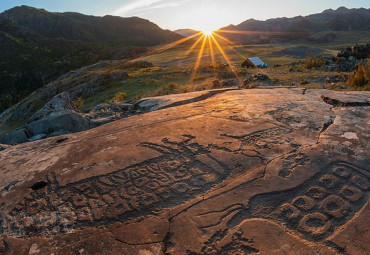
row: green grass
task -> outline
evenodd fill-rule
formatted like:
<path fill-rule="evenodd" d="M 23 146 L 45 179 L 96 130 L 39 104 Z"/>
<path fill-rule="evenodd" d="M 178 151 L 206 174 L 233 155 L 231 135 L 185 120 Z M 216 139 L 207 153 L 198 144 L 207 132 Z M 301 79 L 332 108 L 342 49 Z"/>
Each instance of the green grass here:
<path fill-rule="evenodd" d="M 155 54 L 144 56 L 134 60 L 144 60 L 152 63 L 156 66 L 149 68 L 132 68 L 126 69 L 130 77 L 123 82 L 111 82 L 105 86 L 105 90 L 85 99 L 83 109 L 87 109 L 97 104 L 110 101 L 120 92 L 126 93 L 125 99 L 136 99 L 172 93 L 180 93 L 212 88 L 213 79 L 235 79 L 234 73 L 229 69 L 220 69 L 212 70 L 212 58 L 208 56 L 211 52 L 210 48 L 204 48 L 204 57 L 201 57 L 200 66 L 193 78 L 193 82 L 190 82 L 201 46 L 201 42 L 187 56 L 186 52 L 193 46 L 194 41 L 190 41 L 185 43 L 164 51 L 158 52 L 159 47 L 151 49 Z M 285 64 L 299 61 L 304 59 L 290 56 L 281 56 L 276 54 L 287 48 L 301 46 L 307 46 L 321 48 L 326 55 L 335 55 L 337 51 L 327 45 L 282 44 L 246 45 L 232 45 L 224 43 L 219 40 L 220 44 L 231 63 L 240 75 L 241 80 L 245 78 L 247 74 L 252 75 L 259 73 L 264 73 L 272 79 L 279 79 L 279 84 L 288 85 L 294 83 L 298 85 L 302 80 L 314 80 L 316 74 L 312 74 L 311 71 L 304 71 L 301 73 L 288 73 L 289 67 L 283 67 L 279 69 L 270 68 L 266 70 L 262 69 L 250 70 L 246 70 L 241 67 L 242 62 L 248 57 L 259 56 L 271 67 L 277 64 Z M 215 53 L 215 64 L 218 65 L 227 63 L 214 45 Z M 314 71 L 321 75 L 327 75 L 324 71 Z M 176 85 L 170 88 L 170 84 Z"/>
<path fill-rule="evenodd" d="M 163 87 L 172 83 L 176 83 L 180 89 L 186 87 L 190 79 L 190 73 L 186 72 L 186 70 L 180 70 L 176 68 L 168 67 L 163 68 L 155 67 L 150 68 L 141 69 L 136 69 L 129 72 L 130 78 L 122 82 L 116 81 L 112 81 L 105 86 L 105 90 L 95 94 L 91 97 L 85 98 L 84 104 L 82 109 L 88 109 L 95 105 L 105 102 L 111 101 L 118 93 L 122 92 L 126 93 L 125 99 L 138 99 L 144 97 L 149 97 L 154 95 Z"/>
<path fill-rule="evenodd" d="M 0 137 L 4 136 L 5 135 L 11 131 L 19 127 L 20 127 L 25 124 L 25 121 L 15 121 L 11 122 L 7 122 L 6 125 L 2 125 L 4 124 L 0 123 Z"/>
<path fill-rule="evenodd" d="M 231 45 L 226 43 L 219 39 L 218 41 L 233 66 L 239 67 L 244 60 L 250 57 L 258 56 L 270 66 L 278 64 L 285 64 L 301 60 L 301 58 L 297 58 L 290 56 L 275 56 L 273 55 L 287 48 L 299 46 L 311 46 L 313 45 L 298 44 L 294 45 L 290 44 L 271 44 L 249 45 Z M 158 66 L 165 66 L 182 67 L 193 68 L 197 60 L 198 55 L 201 48 L 201 43 L 199 43 L 189 55 L 185 55 L 194 42 L 189 42 L 182 45 L 176 46 L 168 50 L 144 57 L 138 58 L 138 60 L 146 60 Z M 205 46 L 204 55 L 201 60 L 201 65 L 212 65 L 212 58 L 209 56 L 211 52 L 209 47 Z M 215 57 L 216 65 L 226 62 L 224 58 L 220 53 L 216 46 L 214 46 Z M 337 51 L 332 48 L 325 47 L 328 45 L 313 46 L 315 47 L 323 49 L 326 55 L 336 55 Z"/>

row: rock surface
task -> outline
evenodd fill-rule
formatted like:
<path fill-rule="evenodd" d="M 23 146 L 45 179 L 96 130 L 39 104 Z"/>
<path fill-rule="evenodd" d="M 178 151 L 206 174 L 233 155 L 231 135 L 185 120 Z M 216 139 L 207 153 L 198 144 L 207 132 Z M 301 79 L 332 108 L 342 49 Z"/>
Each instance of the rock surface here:
<path fill-rule="evenodd" d="M 10 147 L 0 153 L 0 253 L 11 254 L 249 254 L 370 254 L 369 202 L 370 194 L 370 92 L 341 93 L 323 90 L 280 89 L 228 90 L 193 93 L 187 98 L 168 105 L 161 110 L 127 118 L 87 131 Z"/>
<path fill-rule="evenodd" d="M 51 133 L 50 130 L 55 131 L 63 130 L 73 132 L 77 132 L 85 130 L 89 128 L 89 123 L 87 119 L 79 113 L 75 111 L 73 103 L 70 98 L 68 93 L 64 92 L 56 96 L 30 118 L 26 124 L 26 128 L 34 135 Z"/>
<path fill-rule="evenodd" d="M 3 144 L 2 144 L 0 144 L 0 151 L 2 151 L 12 146 L 9 145 Z"/>
<path fill-rule="evenodd" d="M 18 144 L 22 143 L 27 142 L 30 136 L 28 130 L 22 127 L 14 130 L 9 134 L 5 136 L 2 140 L 2 143 L 8 144 L 9 145 Z"/>
<path fill-rule="evenodd" d="M 45 105 L 30 118 L 24 126 L 11 132 L 3 138 L 3 143 L 8 144 L 18 144 L 30 141 L 34 141 L 45 138 L 50 134 L 54 134 L 57 132 L 77 132 L 89 129 L 90 123 L 88 119 L 80 113 L 75 111 L 75 108 L 72 101 L 71 101 L 68 93 L 64 92 L 56 96 Z"/>

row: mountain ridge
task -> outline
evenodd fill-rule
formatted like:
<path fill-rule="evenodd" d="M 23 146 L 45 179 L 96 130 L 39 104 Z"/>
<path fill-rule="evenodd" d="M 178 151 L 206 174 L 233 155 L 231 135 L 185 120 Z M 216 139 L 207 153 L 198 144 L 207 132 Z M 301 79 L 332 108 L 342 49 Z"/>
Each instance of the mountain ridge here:
<path fill-rule="evenodd" d="M 168 30 L 164 30 L 152 22 L 137 17 L 125 18 L 110 16 L 98 17 L 72 12 L 56 13 L 27 6 L 19 6 L 0 13 L 0 71 L 0 113 L 35 90 L 54 80 L 61 75 L 75 69 L 95 63 L 101 60 L 130 59 L 146 52 L 148 47 L 170 43 L 184 37 Z"/>
<path fill-rule="evenodd" d="M 174 30 L 174 32 L 182 36 L 186 37 L 191 36 L 200 32 L 200 31 L 192 29 L 187 28 L 185 29 L 180 29 Z"/>
<path fill-rule="evenodd" d="M 284 17 L 269 19 L 264 21 L 252 19 L 248 19 L 237 25 L 230 25 L 220 29 L 223 36 L 233 41 L 241 43 L 263 44 L 278 43 L 325 43 L 332 42 L 337 39 L 339 32 L 346 32 L 346 33 L 362 31 L 370 32 L 370 9 L 360 8 L 348 9 L 343 6 L 335 10 L 329 9 L 317 14 L 313 14 L 306 16 L 298 16 L 290 18 Z"/>
<path fill-rule="evenodd" d="M 0 20 L 9 20 L 16 25 L 26 29 L 31 32 L 35 32 L 48 38 L 62 38 L 74 40 L 80 40 L 90 42 L 106 43 L 113 44 L 119 44 L 139 46 L 153 46 L 161 43 L 170 42 L 180 38 L 178 35 L 168 30 L 163 30 L 157 25 L 147 20 L 136 17 L 125 18 L 108 15 L 100 17 L 72 12 L 56 13 L 27 6 L 22 6 L 10 9 L 0 14 Z M 126 36 L 121 36 L 116 33 L 133 33 L 136 32 L 135 36 L 140 38 L 133 40 Z M 146 39 L 147 37 L 151 40 Z"/>
<path fill-rule="evenodd" d="M 220 29 L 225 30 L 229 29 L 234 30 L 267 31 L 271 32 L 286 31 L 296 31 L 297 26 L 290 23 L 300 22 L 299 26 L 304 24 L 303 29 L 311 28 L 310 32 L 329 31 L 345 31 L 357 29 L 362 30 L 370 30 L 370 9 L 362 8 L 357 8 L 349 9 L 345 7 L 340 7 L 336 10 L 328 9 L 323 11 L 323 12 L 306 16 L 296 16 L 291 18 L 283 17 L 268 19 L 264 21 L 258 20 L 252 18 L 244 21 L 237 25 L 230 25 Z M 347 22 L 341 22 L 338 15 L 346 15 L 341 17 Z M 340 26 L 335 26 L 338 22 Z M 352 25 L 356 23 L 356 27 Z M 306 25 L 312 26 L 310 28 Z M 324 21 L 328 21 L 325 24 Z M 358 21 L 364 21 L 359 23 Z"/>

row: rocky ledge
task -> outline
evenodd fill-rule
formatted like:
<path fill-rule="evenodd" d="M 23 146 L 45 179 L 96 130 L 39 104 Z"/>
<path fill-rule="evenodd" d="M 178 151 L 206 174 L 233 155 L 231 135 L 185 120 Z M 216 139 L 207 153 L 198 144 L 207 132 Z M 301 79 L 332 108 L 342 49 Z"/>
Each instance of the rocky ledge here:
<path fill-rule="evenodd" d="M 370 248 L 370 167 L 370 92 L 353 92 L 341 93 L 324 90 L 278 89 L 266 89 L 199 92 L 170 104 L 160 110 L 123 119 L 86 131 L 3 148 L 0 154 L 0 254 L 195 254 L 370 254 Z"/>

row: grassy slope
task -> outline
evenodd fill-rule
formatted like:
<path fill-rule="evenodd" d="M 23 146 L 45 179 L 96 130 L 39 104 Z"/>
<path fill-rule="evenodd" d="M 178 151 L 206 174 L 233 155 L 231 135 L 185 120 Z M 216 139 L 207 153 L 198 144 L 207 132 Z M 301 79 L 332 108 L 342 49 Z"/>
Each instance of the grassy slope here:
<path fill-rule="evenodd" d="M 194 67 L 202 44 L 198 44 L 190 54 L 186 57 L 186 53 L 195 41 L 189 41 L 165 51 L 141 57 L 135 60 L 145 60 L 153 63 L 156 67 L 144 68 L 135 68 L 121 69 L 117 67 L 102 68 L 98 72 L 110 72 L 116 70 L 124 71 L 129 74 L 129 78 L 123 81 L 108 81 L 104 86 L 104 90 L 88 96 L 84 96 L 84 105 L 82 109 L 86 110 L 97 104 L 109 102 L 120 92 L 128 93 L 126 99 L 136 99 L 165 94 L 180 93 L 213 88 L 213 81 L 221 76 L 224 80 L 235 79 L 235 75 L 227 68 L 214 70 L 210 67 L 212 63 L 209 48 L 205 46 L 204 55 L 206 56 L 201 59 L 199 70 L 194 73 Z M 236 45 L 232 46 L 220 40 L 218 41 L 238 73 L 241 80 L 259 73 L 267 74 L 271 79 L 275 79 L 280 80 L 275 84 L 285 85 L 300 84 L 303 80 L 309 83 L 304 87 L 314 88 L 323 87 L 323 80 L 328 76 L 340 73 L 322 71 L 304 70 L 301 72 L 289 72 L 289 66 L 284 66 L 276 68 L 249 70 L 247 71 L 240 67 L 245 58 L 253 56 L 260 56 L 271 67 L 276 64 L 282 64 L 296 62 L 301 59 L 290 56 L 274 56 L 274 54 L 283 50 L 289 47 L 304 46 L 315 47 L 324 50 L 325 54 L 334 55 L 341 49 L 347 47 L 351 43 L 346 43 L 344 35 L 340 35 L 338 40 L 333 43 L 312 45 L 304 44 L 277 44 L 255 45 Z M 369 40 L 370 36 L 362 34 L 352 34 L 350 41 L 365 42 Z M 0 136 L 11 128 L 18 126 L 23 123 L 8 123 L 4 126 L 0 123 Z M 216 57 L 215 56 L 216 65 L 226 62 L 214 45 Z M 157 52 L 162 46 L 152 48 L 152 52 Z M 191 82 L 191 76 L 195 78 Z"/>
<path fill-rule="evenodd" d="M 210 49 L 206 46 L 204 52 L 205 57 L 201 59 L 200 68 L 196 73 L 194 81 L 190 81 L 192 76 L 199 52 L 201 48 L 200 42 L 188 56 L 186 53 L 194 43 L 194 41 L 189 41 L 165 51 L 157 53 L 136 59 L 137 60 L 145 60 L 153 63 L 156 67 L 129 71 L 130 78 L 123 83 L 117 82 L 112 82 L 107 90 L 85 101 L 85 108 L 91 107 L 95 104 L 109 100 L 116 94 L 120 92 L 127 92 L 127 99 L 133 99 L 151 96 L 161 93 L 170 84 L 175 84 L 176 88 L 169 92 L 180 93 L 188 91 L 204 89 L 212 87 L 212 81 L 218 78 L 219 69 L 210 73 L 209 70 L 203 71 L 204 67 L 208 67 L 212 65 L 212 61 L 210 55 Z M 273 56 L 273 54 L 281 51 L 286 48 L 300 46 L 308 46 L 322 49 L 325 55 L 336 55 L 338 51 L 356 42 L 363 43 L 370 40 L 370 33 L 348 32 L 339 33 L 337 40 L 333 43 L 321 44 L 276 44 L 254 45 L 236 45 L 232 46 L 221 40 L 218 40 L 232 64 L 240 74 L 240 78 L 243 79 L 247 76 L 259 73 L 267 74 L 272 79 L 278 79 L 282 85 L 298 84 L 302 81 L 316 81 L 318 77 L 331 75 L 340 73 L 330 73 L 323 71 L 318 71 L 304 70 L 300 73 L 292 73 L 288 71 L 289 67 L 249 70 L 249 75 L 239 66 L 246 58 L 254 56 L 260 56 L 270 67 L 277 64 L 283 64 L 296 62 L 302 59 L 291 56 Z M 214 44 L 214 50 L 216 55 L 215 60 L 217 65 L 226 62 Z M 155 52 L 162 47 L 156 47 L 151 50 Z M 320 84 L 314 82 L 311 86 L 316 87 Z"/>

